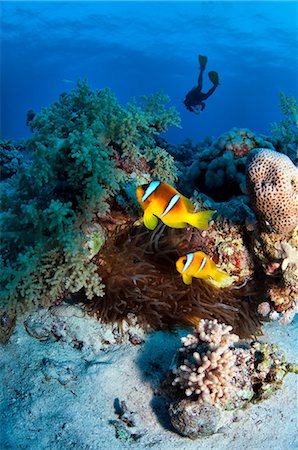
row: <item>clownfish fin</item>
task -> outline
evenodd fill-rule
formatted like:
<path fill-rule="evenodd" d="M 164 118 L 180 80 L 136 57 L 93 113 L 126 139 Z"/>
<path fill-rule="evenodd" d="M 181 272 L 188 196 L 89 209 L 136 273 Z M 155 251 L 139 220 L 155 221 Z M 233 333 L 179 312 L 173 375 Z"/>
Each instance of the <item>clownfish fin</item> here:
<path fill-rule="evenodd" d="M 210 210 L 205 210 L 207 211 L 196 212 L 198 213 L 193 213 L 188 215 L 187 222 L 191 225 L 199 229 L 204 230 L 208 230 L 209 225 L 209 221 L 212 217 L 215 212 L 216 211 Z"/>
<path fill-rule="evenodd" d="M 228 277 L 230 276 L 226 273 L 218 270 L 214 270 L 210 275 L 216 282 L 220 283 Z"/>
<path fill-rule="evenodd" d="M 158 224 L 158 218 L 154 215 L 151 213 L 150 208 L 149 206 L 144 212 L 144 223 L 147 229 L 152 230 L 154 230 Z"/>
<path fill-rule="evenodd" d="M 189 212 L 193 212 L 195 208 L 195 206 L 191 200 L 186 197 L 181 195 L 180 197 L 186 207 Z"/>
<path fill-rule="evenodd" d="M 182 278 L 184 283 L 187 285 L 193 284 L 192 283 L 192 276 L 186 274 L 182 274 Z"/>

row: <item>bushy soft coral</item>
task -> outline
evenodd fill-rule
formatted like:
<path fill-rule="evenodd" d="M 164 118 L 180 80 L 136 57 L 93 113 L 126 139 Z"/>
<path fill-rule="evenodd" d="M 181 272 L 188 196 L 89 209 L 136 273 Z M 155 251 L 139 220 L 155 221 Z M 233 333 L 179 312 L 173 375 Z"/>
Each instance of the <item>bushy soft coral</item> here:
<path fill-rule="evenodd" d="M 280 92 L 280 106 L 281 112 L 285 115 L 278 125 L 278 123 L 272 123 L 271 130 L 273 134 L 277 139 L 277 148 L 286 153 L 290 157 L 294 160 L 297 160 L 298 132 L 298 110 L 296 101 L 293 96 L 287 96 L 284 92 Z"/>
<path fill-rule="evenodd" d="M 26 154 L 25 148 L 20 144 L 16 144 L 11 141 L 0 141 L 0 165 L 1 169 L 0 174 L 0 179 L 5 180 L 13 175 L 19 170 L 20 166 L 24 164 L 24 158 Z"/>
<path fill-rule="evenodd" d="M 45 303 L 45 299 L 50 302 L 68 291 L 73 292 L 84 288 L 88 297 L 102 294 L 103 285 L 90 260 L 89 239 L 82 230 L 83 225 L 91 222 L 94 217 L 105 217 L 116 194 L 128 197 L 126 187 L 138 183 L 140 179 L 156 176 L 173 181 L 176 175 L 173 158 L 164 151 L 161 156 L 155 141 L 157 135 L 171 125 L 179 125 L 179 120 L 173 108 L 168 109 L 163 105 L 169 100 L 160 94 L 142 100 L 143 104 L 139 107 L 136 102 L 130 102 L 124 109 L 109 90 L 92 91 L 86 82 L 79 82 L 77 88 L 66 94 L 61 95 L 58 101 L 36 114 L 31 111 L 27 118 L 27 123 L 34 135 L 24 143 L 23 162 L 13 175 L 2 183 L 2 215 L 2 258 L 1 283 L 3 290 L 2 303 Z M 137 161 L 143 161 L 143 165 L 139 167 Z"/>

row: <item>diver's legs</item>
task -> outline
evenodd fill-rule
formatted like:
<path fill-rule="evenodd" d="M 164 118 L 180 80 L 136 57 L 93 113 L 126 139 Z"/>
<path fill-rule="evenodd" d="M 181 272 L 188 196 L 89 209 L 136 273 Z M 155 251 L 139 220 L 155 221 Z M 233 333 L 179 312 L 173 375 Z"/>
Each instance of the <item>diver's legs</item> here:
<path fill-rule="evenodd" d="M 200 71 L 198 79 L 198 86 L 197 86 L 199 91 L 203 90 L 202 89 L 203 75 L 203 71 L 201 68 Z"/>
<path fill-rule="evenodd" d="M 216 89 L 218 85 L 219 84 L 214 84 L 212 88 L 205 94 L 205 96 L 204 100 L 211 96 Z"/>
<path fill-rule="evenodd" d="M 200 92 L 202 89 L 203 75 L 203 71 L 205 70 L 207 62 L 207 57 L 200 54 L 198 58 L 200 66 L 200 71 L 198 79 L 198 88 Z"/>

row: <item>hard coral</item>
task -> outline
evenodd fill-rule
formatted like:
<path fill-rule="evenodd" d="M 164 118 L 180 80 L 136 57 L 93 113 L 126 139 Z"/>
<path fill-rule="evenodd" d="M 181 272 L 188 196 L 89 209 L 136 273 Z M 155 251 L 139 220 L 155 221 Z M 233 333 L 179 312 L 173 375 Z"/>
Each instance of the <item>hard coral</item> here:
<path fill-rule="evenodd" d="M 235 367 L 236 357 L 228 347 L 238 341 L 238 336 L 230 333 L 233 327 L 220 324 L 215 320 L 201 320 L 195 329 L 194 334 L 182 339 L 183 346 L 180 350 L 184 359 L 184 363 L 174 370 L 175 378 L 172 384 L 177 385 L 185 391 L 186 396 L 192 396 L 201 403 L 215 404 L 220 402 L 225 403 L 229 400 L 233 394 L 234 389 L 232 381 L 235 374 Z"/>
<path fill-rule="evenodd" d="M 260 148 L 251 154 L 247 162 L 247 185 L 249 196 L 261 226 L 263 227 L 270 227 L 277 233 L 285 235 L 289 234 L 298 223 L 298 169 L 286 155 L 264 148 Z"/>
<path fill-rule="evenodd" d="M 238 336 L 231 333 L 231 328 L 214 320 L 201 320 L 195 329 L 193 333 L 181 339 L 183 344 L 176 357 L 175 366 L 170 377 L 164 382 L 164 389 L 170 403 L 169 413 L 172 424 L 180 433 L 191 438 L 201 437 L 217 432 L 223 423 L 233 419 L 233 411 L 246 407 L 249 402 L 255 402 L 266 399 L 280 387 L 286 374 L 290 372 L 297 373 L 298 369 L 296 364 L 287 363 L 283 354 L 276 346 L 256 341 L 250 344 L 238 340 Z"/>
<path fill-rule="evenodd" d="M 206 142 L 204 147 L 198 146 L 192 148 L 192 160 L 184 161 L 184 167 L 181 168 L 182 174 L 181 180 L 189 189 L 188 195 L 192 195 L 194 188 L 208 195 L 217 201 L 225 201 L 236 195 L 242 194 L 245 186 L 245 164 L 247 156 L 253 149 L 262 146 L 274 149 L 273 145 L 269 138 L 261 135 L 257 135 L 247 129 L 242 129 L 235 128 L 222 135 L 212 143 Z M 172 148 L 171 153 L 176 155 Z"/>
<path fill-rule="evenodd" d="M 256 135 L 246 128 L 239 129 L 235 127 L 230 130 L 230 131 L 225 133 L 218 138 L 215 145 L 219 148 L 229 152 L 233 153 L 235 159 L 241 158 L 248 155 L 251 150 L 262 145 L 266 142 L 269 146 L 273 148 L 272 144 L 268 140 L 265 136 L 260 136 Z"/>
<path fill-rule="evenodd" d="M 260 305 L 259 310 L 261 315 L 274 319 L 280 318 L 279 323 L 289 323 L 293 318 L 297 311 L 298 299 L 298 227 L 295 227 L 290 236 L 285 236 L 274 233 L 256 229 L 252 233 L 251 237 L 252 243 L 251 250 L 264 272 L 263 284 L 266 290 L 265 303 Z"/>

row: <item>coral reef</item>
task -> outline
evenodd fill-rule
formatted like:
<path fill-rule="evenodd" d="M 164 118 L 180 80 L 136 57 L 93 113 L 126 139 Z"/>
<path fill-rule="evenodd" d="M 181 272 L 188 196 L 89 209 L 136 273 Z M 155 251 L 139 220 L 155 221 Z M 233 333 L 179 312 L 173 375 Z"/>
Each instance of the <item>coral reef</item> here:
<path fill-rule="evenodd" d="M 280 318 L 280 323 L 287 323 L 292 320 L 297 310 L 298 298 L 298 187 L 298 170 L 287 156 L 267 149 L 260 149 L 249 156 L 247 171 L 248 192 L 258 221 L 251 233 L 251 250 L 263 269 L 267 291 L 267 297 L 259 309 L 261 315 L 273 318 Z"/>
<path fill-rule="evenodd" d="M 24 163 L 24 157 L 26 157 L 26 152 L 24 147 L 20 144 L 16 144 L 11 141 L 0 141 L 0 165 L 1 169 L 0 176 L 2 181 L 9 178 L 17 172 Z"/>
<path fill-rule="evenodd" d="M 133 206 L 135 185 L 154 176 L 174 182 L 176 174 L 173 158 L 157 146 L 155 140 L 156 136 L 171 125 L 179 126 L 179 119 L 174 109 L 164 107 L 168 99 L 160 94 L 142 98 L 141 105 L 131 101 L 124 109 L 109 90 L 92 91 L 86 82 L 79 82 L 77 88 L 62 96 L 52 105 L 38 113 L 30 112 L 27 117 L 27 123 L 33 136 L 22 144 L 22 158 L 18 156 L 18 149 L 8 142 L 2 145 L 1 157 L 4 162 L 6 179 L 1 183 L 1 225 L 2 235 L 1 283 L 3 290 L 1 301 L 3 305 L 23 306 L 33 304 L 46 304 L 56 302 L 68 293 L 85 289 L 87 296 L 102 295 L 103 285 L 90 258 L 95 255 L 102 245 L 102 233 L 86 233 L 86 224 L 90 227 L 94 220 L 106 218 L 112 204 L 127 206 L 128 200 Z"/>
<path fill-rule="evenodd" d="M 93 258 L 93 262 L 98 266 L 98 273 L 102 279 L 105 286 L 104 297 L 86 302 L 86 307 L 91 314 L 95 314 L 102 322 L 129 321 L 133 317 L 137 318 L 138 323 L 150 328 L 165 328 L 196 323 L 202 318 L 211 319 L 215 317 L 233 326 L 241 336 L 250 336 L 258 331 L 258 321 L 256 315 L 256 292 L 251 293 L 248 285 L 241 289 L 228 288 L 220 289 L 208 285 L 202 280 L 194 279 L 191 286 L 187 286 L 183 283 L 175 265 L 178 258 L 179 239 L 184 239 L 184 230 L 175 230 L 159 226 L 154 233 L 150 232 L 142 227 L 125 228 L 108 239 L 101 252 Z"/>
<path fill-rule="evenodd" d="M 234 128 L 219 137 L 214 141 L 205 141 L 196 147 L 192 147 L 191 152 L 186 152 L 186 156 L 192 154 L 192 159 L 188 160 L 184 159 L 182 163 L 178 164 L 181 174 L 180 183 L 186 187 L 186 194 L 191 196 L 195 189 L 208 195 L 217 201 L 227 201 L 233 196 L 242 194 L 245 189 L 245 170 L 246 158 L 250 151 L 255 148 L 264 147 L 274 149 L 273 143 L 273 139 L 260 135 L 256 135 L 248 129 L 242 129 Z M 175 157 L 177 149 L 166 147 Z M 189 141 L 187 145 L 192 144 Z M 179 147 L 177 151 L 179 155 Z"/>
<path fill-rule="evenodd" d="M 287 156 L 269 149 L 264 148 L 258 149 L 251 153 L 247 162 L 247 188 L 251 203 L 257 216 L 259 225 L 276 233 L 285 235 L 289 234 L 298 223 L 298 169 Z"/>
<path fill-rule="evenodd" d="M 210 222 L 208 231 L 201 231 L 190 227 L 185 230 L 184 236 L 180 238 L 179 242 L 175 242 L 179 253 L 192 252 L 199 249 L 207 254 L 215 263 L 219 265 L 222 271 L 227 272 L 230 276 L 230 283 L 233 282 L 237 284 L 244 284 L 253 276 L 254 270 L 254 264 L 245 242 L 245 237 L 246 231 L 244 225 L 234 225 L 231 221 L 220 216 L 218 216 Z M 173 233 L 173 240 L 175 235 Z"/>
<path fill-rule="evenodd" d="M 290 372 L 297 373 L 298 369 L 297 365 L 286 362 L 283 354 L 277 346 L 255 341 L 250 344 L 240 341 L 237 335 L 231 333 L 232 327 L 220 324 L 215 320 L 201 320 L 194 330 L 194 334 L 190 334 L 182 339 L 183 346 L 179 349 L 170 379 L 177 390 L 172 392 L 166 385 L 167 394 L 170 400 L 169 413 L 173 426 L 183 435 L 193 438 L 201 437 L 215 433 L 221 427 L 225 417 L 237 409 L 245 407 L 249 402 L 255 402 L 267 399 L 282 386 L 285 375 Z"/>

